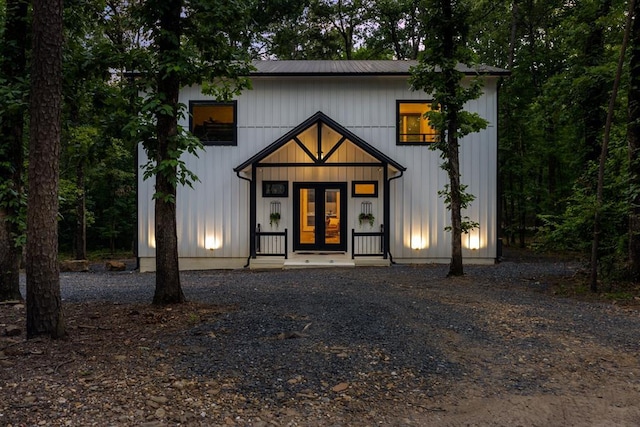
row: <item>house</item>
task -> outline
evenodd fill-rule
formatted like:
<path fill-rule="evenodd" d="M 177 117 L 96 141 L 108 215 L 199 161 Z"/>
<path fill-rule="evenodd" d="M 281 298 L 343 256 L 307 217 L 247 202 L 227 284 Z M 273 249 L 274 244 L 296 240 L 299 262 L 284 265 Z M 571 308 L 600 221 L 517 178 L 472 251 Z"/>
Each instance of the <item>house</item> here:
<path fill-rule="evenodd" d="M 253 87 L 230 102 L 219 103 L 202 94 L 200 86 L 183 88 L 179 100 L 189 107 L 190 116 L 181 123 L 202 140 L 205 149 L 197 156 L 185 155 L 186 166 L 200 178 L 193 188 L 181 187 L 176 195 L 180 269 L 197 269 L 291 267 L 310 265 L 387 265 L 394 263 L 449 263 L 451 251 L 450 233 L 445 230 L 451 216 L 438 193 L 449 181 L 441 166 L 440 152 L 430 149 L 435 134 L 423 114 L 431 108 L 430 94 L 410 90 L 408 82 L 411 61 L 257 61 L 251 77 Z M 490 122 L 487 128 L 460 140 L 461 179 L 475 199 L 464 215 L 481 225 L 463 237 L 463 256 L 466 263 L 494 263 L 498 255 L 497 130 L 498 81 L 506 71 L 485 66 L 480 72 L 484 83 L 483 95 L 465 106 Z M 138 251 L 141 272 L 155 270 L 153 180 L 138 180 Z M 147 161 L 143 148 L 138 149 L 139 166 Z M 478 71 L 462 68 L 471 78 Z"/>

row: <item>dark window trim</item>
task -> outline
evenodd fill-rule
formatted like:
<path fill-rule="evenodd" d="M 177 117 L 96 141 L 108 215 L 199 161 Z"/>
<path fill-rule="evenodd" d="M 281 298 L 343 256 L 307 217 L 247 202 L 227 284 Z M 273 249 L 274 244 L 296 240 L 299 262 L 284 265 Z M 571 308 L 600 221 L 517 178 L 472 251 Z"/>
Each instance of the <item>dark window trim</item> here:
<path fill-rule="evenodd" d="M 202 144 L 205 146 L 237 146 L 237 126 L 238 122 L 237 111 L 237 101 L 235 100 L 227 102 L 222 102 L 202 100 L 195 101 L 189 101 L 189 131 L 193 134 L 193 106 L 232 106 L 233 110 L 233 125 L 232 127 L 233 137 L 232 141 L 210 141 L 201 139 Z"/>
<path fill-rule="evenodd" d="M 351 192 L 353 198 L 378 198 L 378 181 L 352 181 Z M 358 184 L 373 184 L 374 186 L 374 193 L 372 194 L 357 194 L 356 191 L 356 185 Z"/>
<path fill-rule="evenodd" d="M 262 198 L 275 198 L 279 197 L 286 198 L 288 197 L 289 185 L 289 181 L 263 181 L 262 186 Z M 274 192 L 274 186 L 284 186 L 283 191 L 281 192 Z"/>
<path fill-rule="evenodd" d="M 403 146 L 427 146 L 436 143 L 432 141 L 420 141 L 416 142 L 406 141 L 401 141 L 400 135 L 400 128 L 399 124 L 400 120 L 400 105 L 412 103 L 413 104 L 433 104 L 433 100 L 428 99 L 424 100 L 396 100 L 396 118 L 395 122 L 396 132 L 396 145 Z"/>

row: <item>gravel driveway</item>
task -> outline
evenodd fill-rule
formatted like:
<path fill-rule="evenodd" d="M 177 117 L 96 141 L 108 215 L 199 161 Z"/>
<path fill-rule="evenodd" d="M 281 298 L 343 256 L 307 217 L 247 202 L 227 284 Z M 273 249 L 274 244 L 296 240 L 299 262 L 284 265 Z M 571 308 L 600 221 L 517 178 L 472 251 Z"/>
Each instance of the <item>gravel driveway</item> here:
<path fill-rule="evenodd" d="M 276 271 L 207 271 L 182 273 L 183 290 L 190 301 L 236 307 L 211 321 L 199 322 L 187 331 L 171 332 L 156 347 L 172 353 L 172 370 L 177 377 L 203 379 L 220 385 L 215 403 L 211 402 L 208 411 L 220 414 L 199 425 L 600 425 L 640 425 L 640 315 L 637 309 L 556 297 L 545 292 L 552 282 L 574 275 L 578 265 L 564 262 L 504 262 L 491 266 L 466 266 L 463 278 L 445 278 L 447 266 L 395 266 L 388 268 L 319 269 Z M 64 302 L 146 303 L 152 300 L 155 275 L 132 272 L 61 273 L 62 294 Z M 242 396 L 239 413 L 237 400 L 221 396 L 232 388 L 234 396 Z"/>

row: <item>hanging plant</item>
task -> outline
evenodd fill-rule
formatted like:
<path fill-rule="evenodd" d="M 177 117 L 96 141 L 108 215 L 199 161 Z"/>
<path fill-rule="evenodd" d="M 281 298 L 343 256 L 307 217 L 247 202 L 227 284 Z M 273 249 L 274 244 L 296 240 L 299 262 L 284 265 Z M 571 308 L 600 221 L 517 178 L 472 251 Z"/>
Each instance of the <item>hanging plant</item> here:
<path fill-rule="evenodd" d="M 278 227 L 281 216 L 279 212 L 274 212 L 270 214 L 270 226 L 273 226 L 274 222 L 277 228 Z"/>
<path fill-rule="evenodd" d="M 370 213 L 360 213 L 358 218 L 359 222 L 359 226 L 363 224 L 363 222 L 368 222 L 371 227 L 373 226 L 375 219 L 374 215 Z"/>

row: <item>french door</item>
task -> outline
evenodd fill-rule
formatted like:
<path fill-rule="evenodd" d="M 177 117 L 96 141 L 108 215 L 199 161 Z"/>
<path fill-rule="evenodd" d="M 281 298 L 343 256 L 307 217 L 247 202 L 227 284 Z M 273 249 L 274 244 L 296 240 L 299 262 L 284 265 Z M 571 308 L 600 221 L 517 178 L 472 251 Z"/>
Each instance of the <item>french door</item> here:
<path fill-rule="evenodd" d="M 346 251 L 347 245 L 347 183 L 293 183 L 294 195 L 294 251 Z"/>

